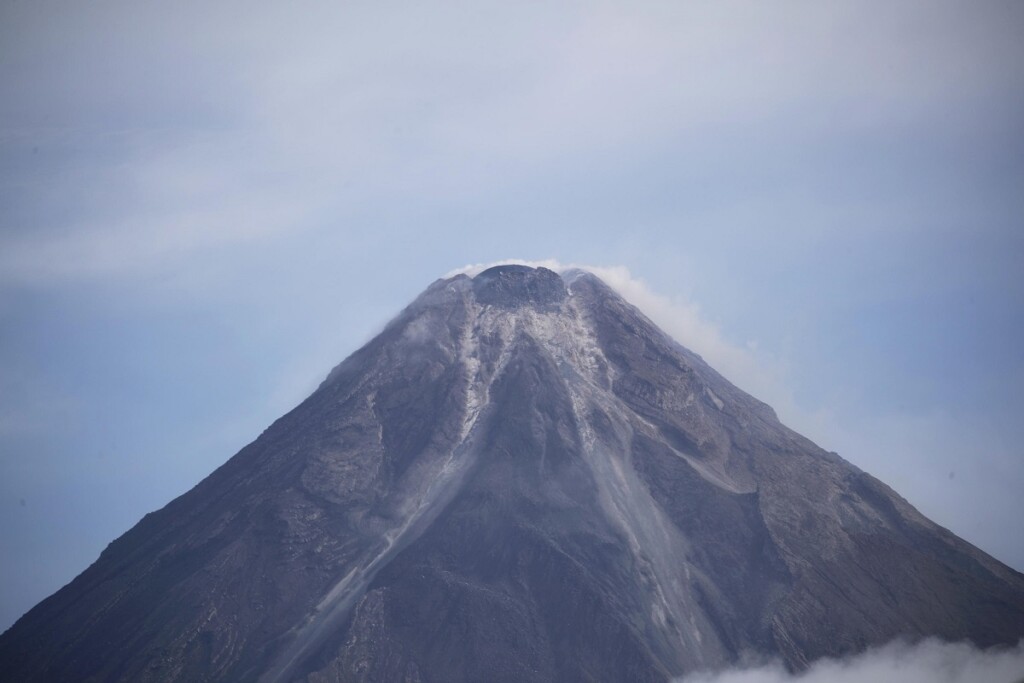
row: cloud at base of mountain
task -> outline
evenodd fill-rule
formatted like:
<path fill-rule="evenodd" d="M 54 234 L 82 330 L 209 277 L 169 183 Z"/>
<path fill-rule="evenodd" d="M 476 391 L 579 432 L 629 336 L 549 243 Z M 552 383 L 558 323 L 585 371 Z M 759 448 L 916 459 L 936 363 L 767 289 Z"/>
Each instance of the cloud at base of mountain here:
<path fill-rule="evenodd" d="M 677 683 L 1024 683 L 1024 641 L 1012 648 L 979 649 L 968 643 L 946 643 L 932 638 L 914 644 L 898 641 L 845 659 L 824 659 L 816 661 L 804 672 L 790 673 L 779 663 L 694 674 L 676 679 Z"/>

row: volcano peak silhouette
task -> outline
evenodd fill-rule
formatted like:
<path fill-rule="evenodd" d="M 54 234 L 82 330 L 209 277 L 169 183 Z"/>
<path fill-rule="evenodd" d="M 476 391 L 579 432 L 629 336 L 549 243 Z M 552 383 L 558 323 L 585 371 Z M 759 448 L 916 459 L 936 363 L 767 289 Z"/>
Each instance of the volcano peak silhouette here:
<path fill-rule="evenodd" d="M 7 681 L 406 681 L 664 681 L 691 671 L 727 666 L 751 657 L 778 657 L 795 670 L 822 656 L 843 656 L 898 637 L 968 639 L 981 646 L 1016 642 L 1024 633 L 1024 577 L 928 520 L 884 484 L 782 425 L 771 408 L 736 388 L 589 272 L 507 265 L 436 281 L 377 336 L 334 369 L 313 394 L 189 492 L 144 519 L 108 547 L 91 567 L 0 635 L 0 672 Z"/>

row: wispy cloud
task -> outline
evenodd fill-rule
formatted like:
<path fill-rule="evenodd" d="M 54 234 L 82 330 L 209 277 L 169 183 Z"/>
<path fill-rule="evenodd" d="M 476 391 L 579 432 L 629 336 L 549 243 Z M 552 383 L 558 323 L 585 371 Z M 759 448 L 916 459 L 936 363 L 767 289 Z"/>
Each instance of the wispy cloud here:
<path fill-rule="evenodd" d="M 1 51 L 10 57 L 0 73 L 0 151 L 53 150 L 53 130 L 64 142 L 30 183 L 25 164 L 0 185 L 0 197 L 43 225 L 21 225 L 14 210 L 0 213 L 0 277 L 39 285 L 118 275 L 133 277 L 156 264 L 182 264 L 198 252 L 309 229 L 323 211 L 397 200 L 471 203 L 554 174 L 574 173 L 648 154 L 669 142 L 687 156 L 710 133 L 720 142 L 713 150 L 698 150 L 702 165 L 713 169 L 739 131 L 771 129 L 776 137 L 796 134 L 811 144 L 822 135 L 850 134 L 879 124 L 914 125 L 926 111 L 970 112 L 978 101 L 1011 102 L 1001 91 L 1021 75 L 1012 56 L 1021 53 L 1010 10 L 967 8 L 955 3 L 912 3 L 866 11 L 859 3 L 843 2 L 786 11 L 748 3 L 591 5 L 570 3 L 527 12 L 488 2 L 471 9 L 447 3 L 394 7 L 301 3 L 285 11 L 271 3 L 184 4 L 172 12 L 126 3 L 38 9 L 35 3 L 7 7 Z M 65 210 L 57 213 L 47 206 L 55 197 Z"/>
<path fill-rule="evenodd" d="M 586 264 L 564 264 L 554 259 L 538 260 L 509 259 L 486 264 L 472 264 L 449 272 L 446 277 L 464 273 L 472 276 L 493 265 L 512 263 L 548 268 L 557 272 L 578 268 L 593 273 L 642 311 L 674 339 L 704 358 L 706 362 L 739 387 L 775 408 L 784 422 L 800 428 L 813 438 L 827 438 L 830 425 L 827 413 L 814 414 L 800 408 L 788 383 L 785 367 L 781 361 L 760 350 L 755 342 L 740 344 L 728 339 L 719 327 L 706 316 L 697 303 L 679 297 L 671 298 L 655 292 L 644 280 L 635 276 L 624 266 L 598 266 Z"/>

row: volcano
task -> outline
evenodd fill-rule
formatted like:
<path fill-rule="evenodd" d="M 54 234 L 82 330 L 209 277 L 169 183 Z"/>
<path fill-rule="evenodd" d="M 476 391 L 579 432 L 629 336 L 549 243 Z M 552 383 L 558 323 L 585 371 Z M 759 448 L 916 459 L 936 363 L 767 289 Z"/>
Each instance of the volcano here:
<path fill-rule="evenodd" d="M 436 281 L 375 338 L 336 367 L 313 394 L 190 491 L 148 516 L 107 547 L 95 563 L 0 636 L 0 679 L 15 681 L 255 681 L 261 683 L 352 681 L 656 681 L 763 657 L 777 657 L 797 671 L 819 657 L 847 655 L 898 637 L 969 640 L 982 647 L 1015 642 L 1024 634 L 1024 577 L 924 517 L 882 482 L 782 425 L 771 408 L 739 390 L 589 272 L 507 265 Z"/>

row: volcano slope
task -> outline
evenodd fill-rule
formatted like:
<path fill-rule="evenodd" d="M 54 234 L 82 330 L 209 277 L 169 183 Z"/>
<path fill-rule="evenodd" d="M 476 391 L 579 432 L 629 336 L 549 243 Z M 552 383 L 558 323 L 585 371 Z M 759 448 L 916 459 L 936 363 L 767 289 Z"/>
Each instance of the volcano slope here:
<path fill-rule="evenodd" d="M 435 282 L 376 337 L 333 370 L 317 391 L 189 492 L 148 516 L 106 549 L 91 567 L 0 635 L 0 678 L 15 681 L 406 681 L 662 681 L 694 670 L 727 666 L 754 656 L 776 656 L 796 670 L 817 657 L 847 655 L 898 636 L 971 640 L 981 646 L 1016 642 L 1024 633 L 1024 577 L 930 521 L 881 482 L 780 424 L 771 408 L 737 389 L 588 272 L 504 266 Z"/>

